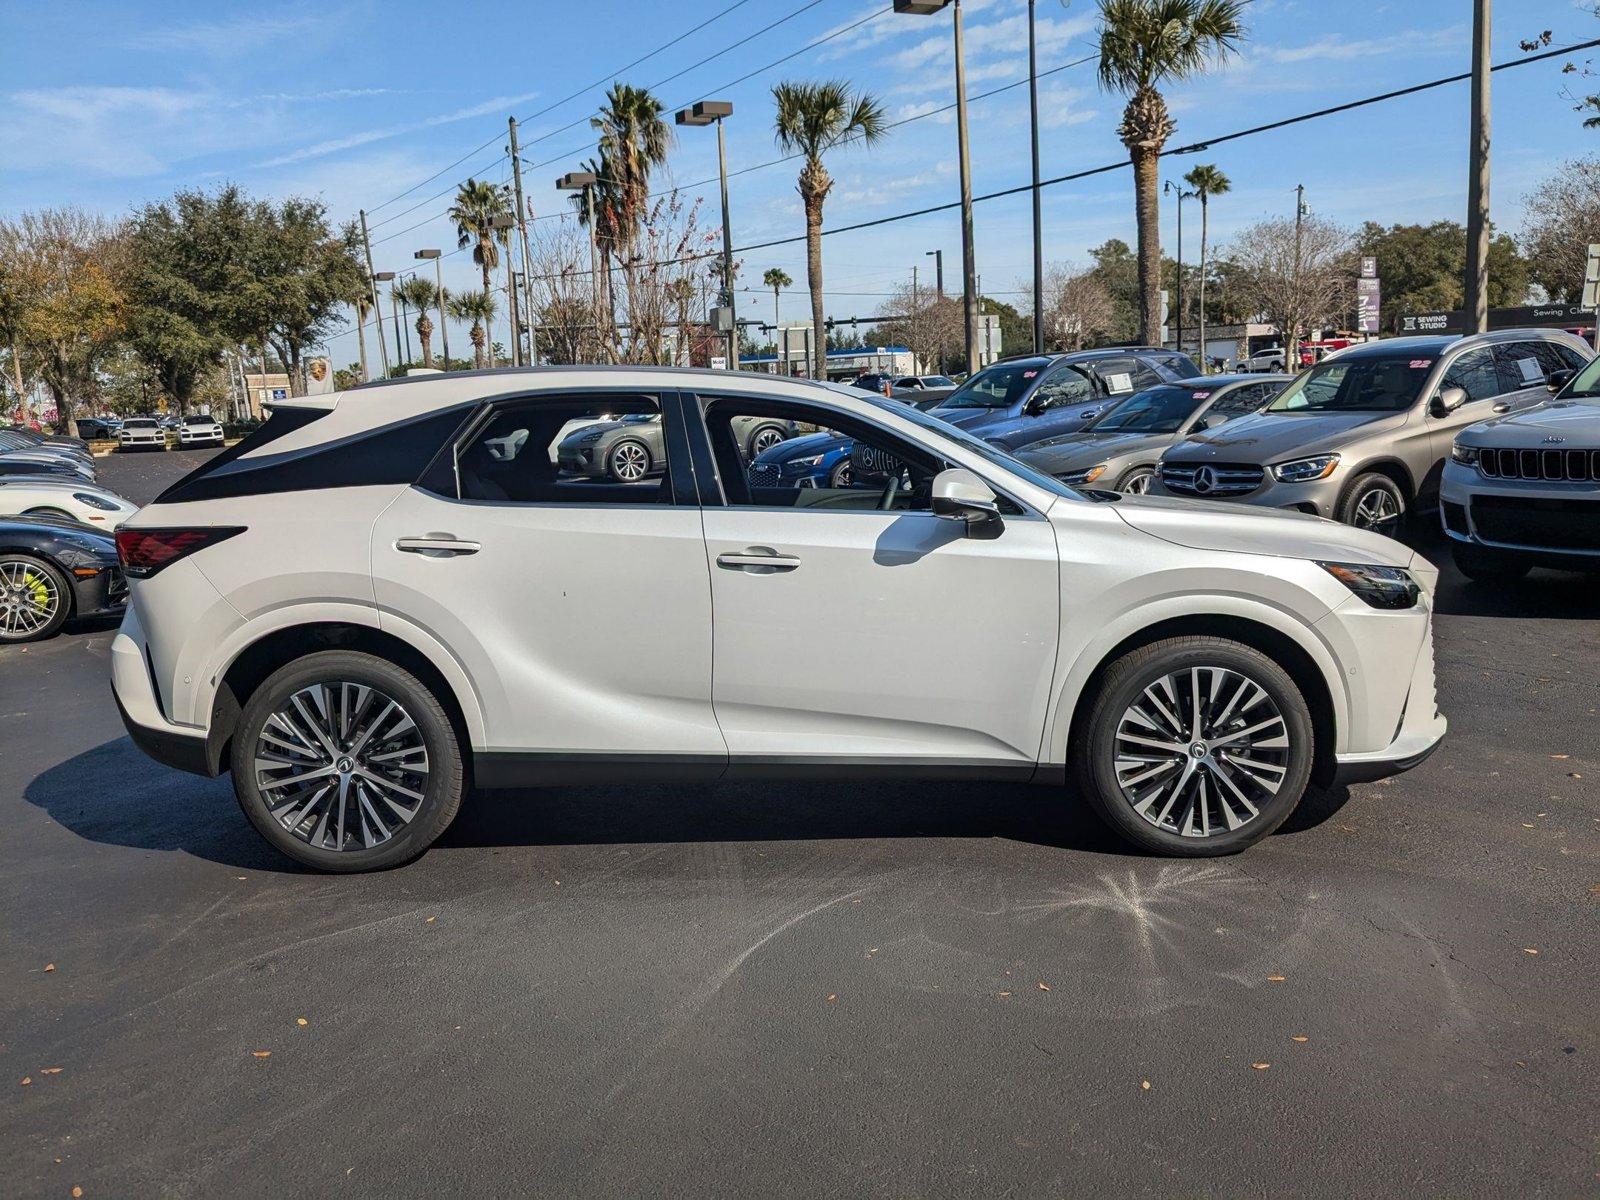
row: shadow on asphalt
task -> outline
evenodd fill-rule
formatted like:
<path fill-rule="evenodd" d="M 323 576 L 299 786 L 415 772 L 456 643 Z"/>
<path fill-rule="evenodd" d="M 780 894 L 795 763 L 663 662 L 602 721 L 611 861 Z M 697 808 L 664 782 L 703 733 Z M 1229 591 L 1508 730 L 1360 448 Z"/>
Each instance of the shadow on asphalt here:
<path fill-rule="evenodd" d="M 1596 575 L 1536 569 L 1523 579 L 1512 582 L 1480 583 L 1466 579 L 1453 565 L 1450 546 L 1438 528 L 1436 515 L 1428 514 L 1414 520 L 1401 540 L 1440 568 L 1440 583 L 1435 599 L 1435 613 L 1447 616 L 1498 617 L 1531 619 L 1588 620 L 1600 619 L 1600 589 Z"/>
<path fill-rule="evenodd" d="M 1139 856 L 1114 838 L 1088 809 L 1052 787 L 999 783 L 804 783 L 549 788 L 473 793 L 439 844 L 457 847 L 494 847 L 853 839 L 1000 838 L 1052 848 L 1117 856 Z M 65 829 L 94 842 L 145 850 L 176 851 L 240 869 L 294 871 L 300 869 L 270 848 L 240 814 L 228 778 L 208 780 L 155 766 L 125 738 L 106 743 L 47 770 L 29 783 L 24 796 Z M 1346 788 L 1309 793 L 1279 834 L 1310 830 L 1337 813 L 1350 796 Z"/>

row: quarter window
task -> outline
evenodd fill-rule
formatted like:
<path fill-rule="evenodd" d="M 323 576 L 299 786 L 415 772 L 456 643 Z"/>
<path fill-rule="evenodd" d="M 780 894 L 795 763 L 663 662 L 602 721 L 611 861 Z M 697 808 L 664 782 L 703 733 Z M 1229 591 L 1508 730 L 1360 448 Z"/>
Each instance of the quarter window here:
<path fill-rule="evenodd" d="M 430 489 L 470 500 L 506 503 L 650 504 L 671 502 L 666 439 L 659 402 L 652 396 L 618 395 L 594 398 L 556 398 L 513 404 L 496 410 L 455 447 L 454 459 L 436 464 L 427 483 Z"/>

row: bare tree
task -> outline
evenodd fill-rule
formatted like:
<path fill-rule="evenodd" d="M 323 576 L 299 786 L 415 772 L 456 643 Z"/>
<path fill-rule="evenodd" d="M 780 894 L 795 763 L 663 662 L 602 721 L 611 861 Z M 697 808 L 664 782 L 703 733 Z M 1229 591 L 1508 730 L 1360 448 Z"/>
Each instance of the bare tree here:
<path fill-rule="evenodd" d="M 534 351 L 556 364 L 596 363 L 605 360 L 599 320 L 600 289 L 591 272 L 588 238 L 575 221 L 562 219 L 549 226 L 532 229 L 530 275 L 534 291 L 533 321 L 537 344 Z"/>
<path fill-rule="evenodd" d="M 965 354 L 965 318 L 961 300 L 950 296 L 942 296 L 932 287 L 913 287 L 907 284 L 896 289 L 880 308 L 877 332 L 881 343 L 903 344 L 911 350 L 921 368 L 937 366 L 941 371 L 945 362 Z"/>
<path fill-rule="evenodd" d="M 1269 219 L 1239 232 L 1231 247 L 1231 259 L 1243 304 L 1265 320 L 1276 325 L 1285 339 L 1286 363 L 1297 363 L 1299 342 L 1304 332 L 1348 316 L 1354 271 L 1352 235 L 1345 228 L 1320 217 L 1308 216 L 1298 225 L 1293 219 Z"/>
<path fill-rule="evenodd" d="M 1043 310 L 1047 344 L 1050 348 L 1070 351 L 1084 349 L 1110 336 L 1116 328 L 1118 317 L 1117 302 L 1098 270 L 1059 262 L 1048 267 L 1044 280 Z M 1027 303 L 1032 304 L 1030 288 Z"/>
<path fill-rule="evenodd" d="M 1581 297 L 1587 244 L 1600 241 L 1600 158 L 1591 157 L 1564 162 L 1555 174 L 1526 198 L 1522 248 L 1529 262 L 1531 282 L 1543 289 L 1550 301 L 1576 303 Z"/>

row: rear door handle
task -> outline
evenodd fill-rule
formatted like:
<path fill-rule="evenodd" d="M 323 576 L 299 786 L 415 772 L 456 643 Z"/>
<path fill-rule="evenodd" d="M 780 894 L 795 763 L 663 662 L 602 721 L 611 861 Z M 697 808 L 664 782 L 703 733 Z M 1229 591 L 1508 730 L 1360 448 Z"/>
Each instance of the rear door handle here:
<path fill-rule="evenodd" d="M 751 573 L 772 573 L 793 571 L 799 567 L 801 560 L 797 557 L 780 554 L 768 547 L 749 547 L 743 552 L 719 554 L 716 560 L 719 567 L 732 570 L 741 570 Z"/>
<path fill-rule="evenodd" d="M 398 551 L 421 554 L 430 557 L 451 557 L 477 553 L 481 548 L 481 543 L 457 539 L 447 534 L 430 534 L 425 536 L 403 537 L 396 540 L 395 547 Z"/>

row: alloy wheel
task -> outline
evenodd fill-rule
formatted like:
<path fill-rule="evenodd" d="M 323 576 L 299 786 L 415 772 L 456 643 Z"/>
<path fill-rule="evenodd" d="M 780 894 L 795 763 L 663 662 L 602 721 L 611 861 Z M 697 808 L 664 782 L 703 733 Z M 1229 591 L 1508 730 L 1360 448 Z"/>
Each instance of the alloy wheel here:
<path fill-rule="evenodd" d="M 1261 808 L 1275 797 L 1289 773 L 1293 750 L 1288 725 L 1274 700 L 1260 684 L 1237 670 L 1216 666 L 1199 666 L 1171 672 L 1150 683 L 1123 713 L 1116 732 L 1116 778 L 1125 800 L 1142 819 L 1163 832 L 1201 839 L 1238 830 L 1260 816 Z"/>
<path fill-rule="evenodd" d="M 1363 493 L 1355 507 L 1352 524 L 1359 528 L 1382 533 L 1386 533 L 1397 525 L 1402 515 L 1402 508 L 1388 489 L 1375 487 Z"/>
<path fill-rule="evenodd" d="M 0 560 L 0 640 L 21 640 L 39 633 L 48 627 L 57 615 L 63 601 L 58 584 L 48 571 L 27 560 Z"/>
<path fill-rule="evenodd" d="M 645 449 L 635 442 L 623 442 L 613 449 L 611 457 L 613 470 L 619 479 L 628 482 L 638 481 L 648 473 L 649 457 Z"/>
<path fill-rule="evenodd" d="M 297 839 L 324 851 L 365 851 L 390 840 L 414 820 L 425 799 L 429 775 L 429 756 L 422 732 L 403 706 L 377 688 L 351 682 L 333 681 L 312 684 L 293 693 L 267 717 L 257 738 L 254 756 L 255 781 L 270 815 Z"/>
<path fill-rule="evenodd" d="M 1154 477 L 1154 471 L 1141 471 L 1128 478 L 1120 490 L 1123 494 L 1134 495 L 1147 494 Z"/>
<path fill-rule="evenodd" d="M 777 429 L 769 427 L 759 430 L 752 443 L 751 450 L 752 458 L 759 457 L 762 453 L 785 440 L 783 433 Z"/>

